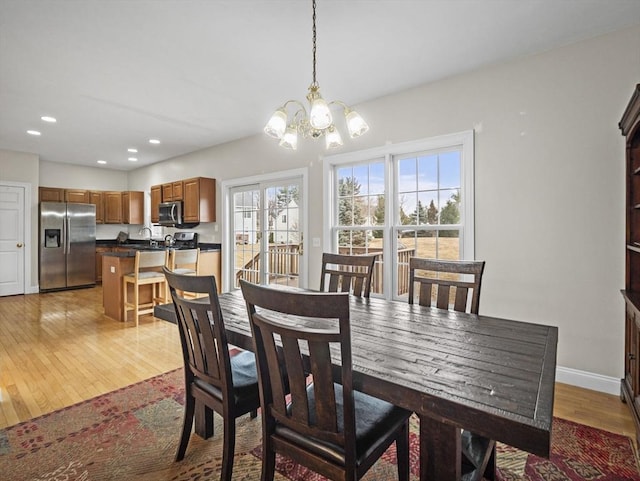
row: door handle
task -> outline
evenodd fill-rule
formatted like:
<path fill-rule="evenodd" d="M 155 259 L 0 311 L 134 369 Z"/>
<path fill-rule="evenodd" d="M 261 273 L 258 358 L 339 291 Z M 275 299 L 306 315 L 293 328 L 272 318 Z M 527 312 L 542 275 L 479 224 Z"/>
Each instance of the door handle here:
<path fill-rule="evenodd" d="M 24 247 L 23 246 L 23 244 L 21 243 L 17 243 L 17 247 L 20 248 Z"/>

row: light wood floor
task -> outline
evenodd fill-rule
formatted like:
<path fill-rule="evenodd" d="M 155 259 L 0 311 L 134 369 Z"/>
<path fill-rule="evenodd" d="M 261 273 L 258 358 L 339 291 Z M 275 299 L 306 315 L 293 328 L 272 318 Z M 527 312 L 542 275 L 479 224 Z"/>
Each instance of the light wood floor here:
<path fill-rule="evenodd" d="M 115 321 L 103 315 L 101 287 L 60 292 L 20 296 L 0 297 L 0 429 L 154 376 L 181 366 L 182 362 L 177 327 L 170 323 L 148 316 L 140 318 L 140 325 Z M 634 427 L 628 408 L 618 397 L 557 383 L 554 414 L 559 417 L 635 438 Z"/>

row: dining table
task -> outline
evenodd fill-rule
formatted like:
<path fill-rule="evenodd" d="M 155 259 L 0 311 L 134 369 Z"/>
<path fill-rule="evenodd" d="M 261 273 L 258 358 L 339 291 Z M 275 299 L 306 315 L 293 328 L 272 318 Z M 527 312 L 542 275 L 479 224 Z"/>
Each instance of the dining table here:
<path fill-rule="evenodd" d="M 545 458 L 550 456 L 558 328 L 553 326 L 458 312 L 372 297 L 367 299 L 350 295 L 350 318 L 354 388 L 416 413 L 420 421 L 420 480 L 457 481 L 461 479 L 461 428 Z M 245 302 L 240 289 L 219 295 L 219 299 L 229 343 L 244 349 L 254 350 Z"/>

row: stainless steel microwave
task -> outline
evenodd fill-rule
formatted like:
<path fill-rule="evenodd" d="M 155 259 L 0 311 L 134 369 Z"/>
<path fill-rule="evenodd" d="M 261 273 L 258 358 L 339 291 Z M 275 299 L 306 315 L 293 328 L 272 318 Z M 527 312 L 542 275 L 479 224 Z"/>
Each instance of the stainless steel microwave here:
<path fill-rule="evenodd" d="M 159 225 L 168 226 L 172 226 L 181 225 L 183 217 L 182 214 L 182 201 L 173 201 L 171 202 L 165 202 L 159 204 Z"/>

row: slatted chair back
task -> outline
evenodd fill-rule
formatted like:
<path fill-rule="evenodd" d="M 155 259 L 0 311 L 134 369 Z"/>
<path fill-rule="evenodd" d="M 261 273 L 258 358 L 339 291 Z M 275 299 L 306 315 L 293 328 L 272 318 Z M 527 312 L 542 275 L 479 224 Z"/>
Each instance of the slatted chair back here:
<path fill-rule="evenodd" d="M 399 479 L 405 481 L 409 480 L 408 449 L 408 418 L 410 413 L 353 390 L 349 305 L 349 293 L 306 292 L 269 288 L 239 280 L 245 298 L 254 341 L 260 386 L 263 421 L 263 481 L 272 481 L 275 464 L 275 453 L 278 452 L 332 480 L 359 480 L 392 442 L 397 442 Z M 357 436 L 357 425 L 369 423 L 368 436 Z M 334 369 L 332 356 L 340 361 Z"/>
<path fill-rule="evenodd" d="M 183 355 L 185 376 L 185 414 L 180 443 L 176 456 L 177 461 L 184 458 L 192 429 L 197 399 L 204 407 L 204 437 L 213 436 L 213 410 L 222 416 L 224 433 L 222 469 L 220 476 L 221 481 L 231 481 L 234 457 L 235 437 L 235 419 L 249 412 L 255 419 L 260 402 L 255 357 L 249 350 L 230 356 L 224 321 L 218 298 L 215 276 L 197 276 L 172 272 L 165 266 L 163 270 L 169 285 L 178 324 Z M 184 292 L 196 294 L 197 298 L 185 297 Z"/>
<path fill-rule="evenodd" d="M 181 338 L 185 368 L 189 369 L 190 375 L 203 380 L 221 390 L 223 395 L 231 392 L 231 372 L 228 345 L 223 317 L 218 300 L 215 276 L 197 276 L 175 273 L 165 268 L 164 272 L 168 282 L 175 309 Z M 198 299 L 186 298 L 180 294 L 185 291 L 200 294 L 207 296 Z"/>
<path fill-rule="evenodd" d="M 412 257 L 409 263 L 409 289 L 408 300 L 410 304 L 414 303 L 416 282 L 419 286 L 418 295 L 419 304 L 427 307 L 432 306 L 442 309 L 450 309 L 460 312 L 478 313 L 479 308 L 481 284 L 485 261 L 459 261 L 431 259 Z"/>
<path fill-rule="evenodd" d="M 354 296 L 369 298 L 370 296 L 373 272 L 376 255 L 351 255 L 328 253 L 323 253 L 322 260 L 322 267 L 320 287 L 320 291 L 337 292 L 350 292 Z"/>

